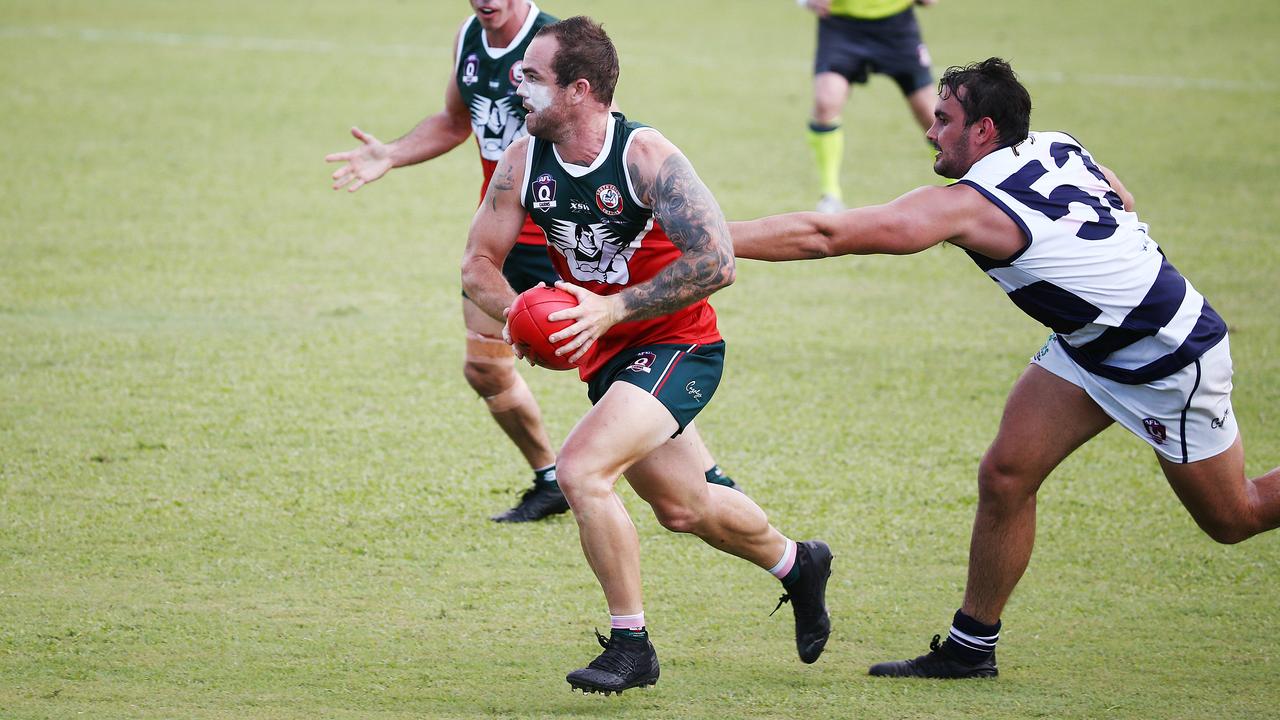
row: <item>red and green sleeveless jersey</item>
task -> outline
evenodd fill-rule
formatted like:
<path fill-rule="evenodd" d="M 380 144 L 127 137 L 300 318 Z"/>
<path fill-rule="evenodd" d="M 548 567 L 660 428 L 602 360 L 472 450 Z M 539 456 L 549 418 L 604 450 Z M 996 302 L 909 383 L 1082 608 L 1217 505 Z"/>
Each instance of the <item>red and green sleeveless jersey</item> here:
<path fill-rule="evenodd" d="M 648 280 L 682 255 L 655 220 L 652 210 L 636 196 L 626 169 L 626 156 L 632 139 L 640 132 L 657 132 L 651 128 L 627 121 L 620 113 L 613 113 L 601 154 L 587 167 L 562 162 L 553 144 L 531 137 L 526 162 L 522 201 L 530 217 L 545 234 L 548 252 L 560 278 L 601 295 L 611 295 Z M 615 325 L 595 342 L 595 349 L 580 362 L 580 376 L 586 381 L 621 349 L 661 343 L 698 344 L 720 341 L 713 307 L 704 299 L 665 316 Z"/>
<path fill-rule="evenodd" d="M 464 23 L 458 38 L 455 66 L 455 82 L 464 102 L 469 109 L 473 131 L 480 152 L 483 175 L 480 197 L 482 201 L 498 162 L 509 145 L 526 134 L 525 125 L 526 112 L 515 90 L 521 81 L 523 56 L 536 32 L 543 26 L 556 22 L 556 18 L 541 11 L 530 1 L 528 17 L 510 44 L 502 48 L 490 47 L 486 33 L 474 15 Z M 521 243 L 542 245 L 542 234 L 527 220 L 519 239 Z"/>

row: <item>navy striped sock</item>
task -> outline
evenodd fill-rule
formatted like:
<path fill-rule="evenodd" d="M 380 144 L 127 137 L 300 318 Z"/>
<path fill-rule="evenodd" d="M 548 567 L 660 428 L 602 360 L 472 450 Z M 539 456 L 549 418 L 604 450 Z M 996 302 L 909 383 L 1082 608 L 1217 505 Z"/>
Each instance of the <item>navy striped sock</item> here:
<path fill-rule="evenodd" d="M 944 644 L 952 655 L 969 664 L 977 664 L 989 658 L 995 649 L 1001 625 L 999 621 L 994 625 L 986 625 L 957 609 L 947 638 Z"/>

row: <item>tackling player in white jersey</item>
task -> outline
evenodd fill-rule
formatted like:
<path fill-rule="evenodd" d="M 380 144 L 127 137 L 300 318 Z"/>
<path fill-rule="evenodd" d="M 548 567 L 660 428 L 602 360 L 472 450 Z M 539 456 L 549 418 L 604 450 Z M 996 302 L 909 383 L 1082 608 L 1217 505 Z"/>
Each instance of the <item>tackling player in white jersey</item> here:
<path fill-rule="evenodd" d="M 1217 542 L 1236 543 L 1280 525 L 1280 467 L 1253 480 L 1245 477 L 1242 444 L 1230 403 L 1232 369 L 1225 322 L 1165 258 L 1133 211 L 1133 199 L 1111 171 L 1097 163 L 1075 139 L 1063 133 L 1029 133 L 1031 98 L 1006 62 L 993 58 L 969 66 L 950 68 L 939 83 L 939 102 L 928 138 L 938 151 L 933 169 L 941 176 L 961 179 L 953 185 L 918 188 L 889 203 L 834 214 L 795 213 L 730 224 L 737 257 L 776 261 L 858 254 L 910 254 L 946 242 L 962 247 L 1023 311 L 1055 331 L 1011 390 L 997 435 L 979 465 L 979 501 L 972 535 L 966 591 L 947 638 L 916 659 L 873 665 L 871 675 L 947 678 L 992 677 L 998 673 L 994 655 L 1002 610 L 1029 562 L 1034 539 L 1037 489 L 1050 472 L 1073 451 L 1116 421 L 1152 446 L 1171 487 L 1201 528 Z"/>

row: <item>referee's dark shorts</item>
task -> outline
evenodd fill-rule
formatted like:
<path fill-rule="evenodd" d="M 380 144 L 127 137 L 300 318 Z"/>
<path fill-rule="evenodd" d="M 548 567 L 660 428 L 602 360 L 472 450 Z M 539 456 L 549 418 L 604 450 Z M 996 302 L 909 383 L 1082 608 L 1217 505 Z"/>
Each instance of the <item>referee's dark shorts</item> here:
<path fill-rule="evenodd" d="M 890 76 L 897 84 L 905 96 L 933 83 L 928 52 L 923 42 L 913 8 L 909 7 L 902 12 L 882 19 L 867 20 L 835 15 L 819 19 L 814 74 L 833 72 L 840 74 L 852 84 L 866 83 L 870 72 Z"/>

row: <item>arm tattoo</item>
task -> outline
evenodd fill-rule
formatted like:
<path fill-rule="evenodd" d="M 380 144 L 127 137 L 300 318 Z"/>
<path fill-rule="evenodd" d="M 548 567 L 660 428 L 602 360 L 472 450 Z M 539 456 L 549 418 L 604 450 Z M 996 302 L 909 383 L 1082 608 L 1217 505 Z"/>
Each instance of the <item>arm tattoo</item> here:
<path fill-rule="evenodd" d="M 497 200 L 496 191 L 510 191 L 514 189 L 514 166 L 509 163 L 505 163 L 502 169 L 506 171 L 500 174 L 496 173 L 493 177 L 489 193 L 491 209 L 496 212 L 497 210 Z"/>
<path fill-rule="evenodd" d="M 651 206 L 663 229 L 682 255 L 649 280 L 622 293 L 628 320 L 648 319 L 671 313 L 689 305 L 732 283 L 734 276 L 734 258 L 727 223 L 714 197 L 697 176 L 687 159 L 678 152 L 666 159 L 653 180 L 644 178 L 637 165 L 631 163 L 629 170 L 639 196 Z"/>

